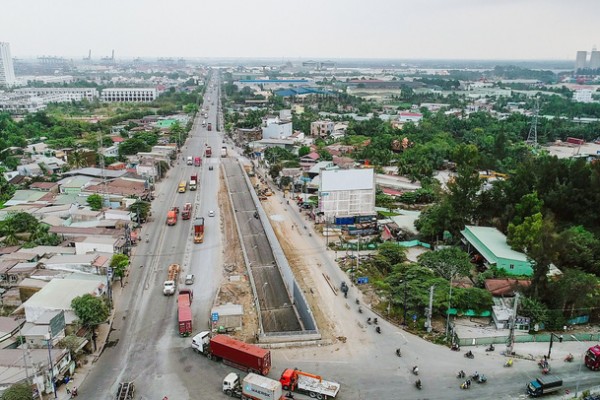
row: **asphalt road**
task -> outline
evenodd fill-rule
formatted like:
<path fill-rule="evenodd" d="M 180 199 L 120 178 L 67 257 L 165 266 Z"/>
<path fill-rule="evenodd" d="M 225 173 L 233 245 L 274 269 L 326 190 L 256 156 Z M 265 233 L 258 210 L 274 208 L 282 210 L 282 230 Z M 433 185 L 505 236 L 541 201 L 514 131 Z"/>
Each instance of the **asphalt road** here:
<path fill-rule="evenodd" d="M 171 263 L 181 263 L 184 269 L 182 274 L 195 273 L 193 312 L 196 333 L 208 325 L 210 307 L 222 275 L 220 215 L 217 198 L 221 140 L 217 133 L 204 131 L 198 120 L 182 156 L 199 155 L 207 142 L 218 156 L 203 162 L 199 191 L 176 194 L 177 183 L 199 169 L 181 163 L 169 171 L 168 178 L 158 185 L 152 209 L 155 220 L 144 226 L 142 234 L 149 233 L 150 243 L 140 243 L 136 249 L 128 284 L 116 302 L 116 313 L 108 346 L 84 382 L 78 387 L 82 399 L 114 399 L 119 381 L 135 381 L 138 399 L 161 399 L 167 395 L 170 400 L 227 398 L 221 392 L 222 378 L 233 369 L 197 355 L 190 348 L 191 338 L 180 338 L 177 331 L 176 298 L 162 295 L 162 284 L 165 279 L 167 266 Z M 475 349 L 476 357 L 470 360 L 444 347 L 431 344 L 382 321 L 382 334 L 375 333 L 373 327 L 365 324 L 366 318 L 373 315 L 367 310 L 359 314 L 354 303 L 356 289 L 352 288 L 348 299 L 334 295 L 326 288 L 320 292 L 322 307 L 331 312 L 339 334 L 348 337 L 348 341 L 327 346 L 273 350 L 272 378 L 276 378 L 284 368 L 297 367 L 343 384 L 338 399 L 508 399 L 523 398 L 526 381 L 540 375 L 535 362 L 518 360 L 512 368 L 502 368 L 505 358 L 498 354 Z M 205 241 L 201 244 L 192 244 L 191 221 L 179 221 L 175 227 L 165 226 L 166 211 L 173 206 L 181 206 L 187 201 L 196 203 L 194 212 L 205 217 Z M 580 367 L 580 361 L 565 363 L 560 360 L 552 363 L 554 371 L 565 379 L 565 387 L 574 390 L 577 379 L 581 376 L 581 388 L 597 384 L 599 374 Z M 347 279 L 314 233 L 310 238 L 305 235 L 307 250 L 315 258 L 314 265 L 330 276 L 334 283 Z M 470 390 L 461 390 L 456 374 L 461 368 L 470 374 L 476 370 L 487 375 L 490 381 L 483 385 L 474 384 Z M 215 127 L 216 108 L 211 101 L 218 101 L 215 93 L 207 93 L 205 103 L 210 105 L 209 118 Z M 571 342 L 560 344 L 567 351 L 580 355 L 586 345 Z M 414 386 L 413 365 L 419 366 L 424 387 L 420 392 Z M 304 220 L 291 208 L 286 216 L 301 226 Z M 516 350 L 525 353 L 542 354 L 528 349 L 517 343 Z M 396 356 L 394 351 L 399 345 L 402 349 L 402 359 Z M 207 217 L 209 210 L 215 210 L 215 217 Z M 558 355 L 561 350 L 557 345 L 553 353 Z M 214 164 L 213 172 L 207 169 L 210 164 Z"/>

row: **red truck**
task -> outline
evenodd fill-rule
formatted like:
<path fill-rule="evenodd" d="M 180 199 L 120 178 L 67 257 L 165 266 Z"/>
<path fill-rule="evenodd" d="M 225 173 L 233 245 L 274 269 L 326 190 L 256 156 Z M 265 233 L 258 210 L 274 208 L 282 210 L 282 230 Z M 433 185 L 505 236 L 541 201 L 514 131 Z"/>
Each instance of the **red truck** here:
<path fill-rule="evenodd" d="M 212 148 L 209 146 L 208 145 L 205 149 L 205 157 L 210 158 L 212 154 Z"/>
<path fill-rule="evenodd" d="M 585 358 L 585 365 L 590 369 L 596 371 L 600 369 L 600 345 L 596 345 L 591 347 L 586 351 Z"/>
<path fill-rule="evenodd" d="M 194 160 L 194 166 L 199 167 L 200 167 L 202 162 L 201 161 L 201 157 L 195 157 Z"/>
<path fill-rule="evenodd" d="M 190 203 L 185 203 L 183 210 L 181 215 L 183 220 L 188 220 L 191 218 L 192 208 L 192 204 Z"/>
<path fill-rule="evenodd" d="M 178 322 L 179 334 L 185 337 L 189 336 L 192 332 L 192 316 L 191 305 L 193 297 L 193 292 L 189 289 L 180 289 L 178 297 Z"/>
<path fill-rule="evenodd" d="M 210 123 L 208 123 L 207 128 L 208 131 L 212 131 L 212 124 Z"/>
<path fill-rule="evenodd" d="M 191 175 L 189 183 L 189 190 L 191 191 L 195 191 L 197 188 L 198 178 L 197 174 L 193 174 L 195 175 Z"/>
<path fill-rule="evenodd" d="M 267 375 L 271 367 L 271 354 L 269 350 L 237 340 L 229 336 L 220 334 L 211 337 L 209 331 L 205 331 L 196 335 L 192 340 L 192 347 L 195 351 L 204 355 L 209 359 L 222 360 L 226 364 L 246 372 L 251 372 L 263 375 Z"/>
<path fill-rule="evenodd" d="M 167 222 L 166 220 L 167 225 L 171 226 L 176 224 L 177 222 L 177 213 L 175 209 L 171 209 L 167 214 Z"/>
<path fill-rule="evenodd" d="M 194 224 L 194 243 L 203 243 L 204 233 L 204 217 L 200 217 L 195 219 Z"/>

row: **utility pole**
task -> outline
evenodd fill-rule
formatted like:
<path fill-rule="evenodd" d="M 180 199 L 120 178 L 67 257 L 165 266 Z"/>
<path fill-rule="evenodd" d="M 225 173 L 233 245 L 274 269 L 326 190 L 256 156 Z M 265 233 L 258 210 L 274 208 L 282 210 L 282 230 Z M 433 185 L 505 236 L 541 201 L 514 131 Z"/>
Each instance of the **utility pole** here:
<path fill-rule="evenodd" d="M 432 311 L 433 297 L 435 285 L 432 285 L 430 289 L 429 304 L 427 314 L 427 318 L 426 325 L 427 331 L 429 334 L 432 330 L 431 320 L 432 316 Z"/>
<path fill-rule="evenodd" d="M 507 349 L 510 356 L 513 352 L 514 342 L 514 334 L 516 322 L 516 318 L 519 298 L 519 293 L 516 293 L 516 294 L 513 306 L 513 312 L 511 316 L 510 323 L 510 329 L 507 347 Z"/>
<path fill-rule="evenodd" d="M 449 298 L 448 301 L 447 318 L 446 329 L 446 339 L 448 339 L 450 330 L 450 313 L 451 303 L 452 287 L 452 283 L 453 275 L 451 275 L 450 278 Z"/>
<path fill-rule="evenodd" d="M 100 159 L 100 166 L 102 175 L 103 183 L 103 193 L 107 206 L 111 205 L 110 204 L 110 200 L 107 196 L 107 186 L 105 168 L 105 163 L 104 156 L 102 153 L 103 149 L 102 134 L 99 130 L 98 134 L 98 138 L 99 146 L 98 155 Z"/>

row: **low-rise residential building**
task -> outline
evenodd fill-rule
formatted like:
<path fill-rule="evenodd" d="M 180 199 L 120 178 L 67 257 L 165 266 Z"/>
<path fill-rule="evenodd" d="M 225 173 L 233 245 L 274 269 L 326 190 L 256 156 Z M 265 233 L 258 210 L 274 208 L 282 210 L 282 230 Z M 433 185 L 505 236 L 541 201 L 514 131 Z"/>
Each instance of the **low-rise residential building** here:
<path fill-rule="evenodd" d="M 109 266 L 112 255 L 112 253 L 103 253 L 98 251 L 98 252 L 58 255 L 49 256 L 40 260 L 45 269 L 59 271 L 74 273 L 100 274 L 105 273 L 107 267 Z"/>
<path fill-rule="evenodd" d="M 28 95 L 37 96 L 45 100 L 46 103 L 58 103 L 87 100 L 93 101 L 100 96 L 96 88 L 38 88 L 32 87 L 30 88 L 23 88 L 15 89 L 15 93 L 20 93 Z"/>
<path fill-rule="evenodd" d="M 311 135 L 315 137 L 319 137 L 323 138 L 331 135 L 334 131 L 335 123 L 329 120 L 321 120 L 317 121 L 311 122 L 310 127 L 311 131 Z"/>
<path fill-rule="evenodd" d="M 312 152 L 304 156 L 300 157 L 300 167 L 307 171 L 308 170 L 317 163 L 320 158 L 319 154 L 316 152 Z"/>
<path fill-rule="evenodd" d="M 280 120 L 277 116 L 274 120 L 268 119 L 265 126 L 263 126 L 262 131 L 262 139 L 287 139 L 291 137 L 293 133 L 292 125 L 292 121 L 288 121 Z"/>
<path fill-rule="evenodd" d="M 573 94 L 573 100 L 577 102 L 589 103 L 593 102 L 593 93 L 591 89 L 577 89 Z"/>

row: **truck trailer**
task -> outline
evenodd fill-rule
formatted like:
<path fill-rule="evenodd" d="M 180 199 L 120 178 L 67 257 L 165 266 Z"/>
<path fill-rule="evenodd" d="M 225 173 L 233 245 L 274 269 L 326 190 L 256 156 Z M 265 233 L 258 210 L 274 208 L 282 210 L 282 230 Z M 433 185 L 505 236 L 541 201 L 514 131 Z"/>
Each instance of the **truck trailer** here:
<path fill-rule="evenodd" d="M 192 290 L 188 289 L 180 289 L 178 297 L 178 326 L 179 334 L 184 337 L 189 336 L 192 332 L 192 314 L 191 305 L 193 298 L 193 294 Z"/>
<path fill-rule="evenodd" d="M 204 217 L 200 217 L 195 219 L 194 224 L 194 243 L 203 243 L 204 233 Z"/>
<path fill-rule="evenodd" d="M 309 395 L 311 398 L 326 399 L 335 398 L 340 390 L 340 383 L 323 380 L 320 376 L 312 374 L 296 369 L 285 369 L 280 378 L 280 382 L 284 390 L 289 390 Z"/>
<path fill-rule="evenodd" d="M 280 382 L 266 377 L 251 373 L 249 374 L 240 383 L 240 378 L 238 374 L 231 372 L 224 378 L 222 389 L 224 393 L 231 397 L 255 400 L 279 400 L 283 399 L 283 391 Z"/>
<path fill-rule="evenodd" d="M 179 264 L 171 264 L 168 268 L 168 275 L 167 280 L 164 281 L 163 288 L 163 294 L 167 296 L 174 294 L 177 285 L 177 281 L 180 270 Z"/>
<path fill-rule="evenodd" d="M 263 375 L 267 375 L 271 366 L 271 355 L 269 350 L 237 340 L 227 335 L 219 334 L 211 337 L 209 331 L 203 331 L 196 335 L 192 341 L 192 347 L 195 351 L 204 355 L 210 359 L 217 360 L 222 360 L 226 364 L 246 372 L 251 372 Z"/>
<path fill-rule="evenodd" d="M 528 383 L 526 387 L 526 391 L 529 396 L 533 397 L 537 397 L 558 391 L 562 388 L 563 384 L 563 380 L 556 376 L 551 375 L 547 375 L 536 379 Z"/>

